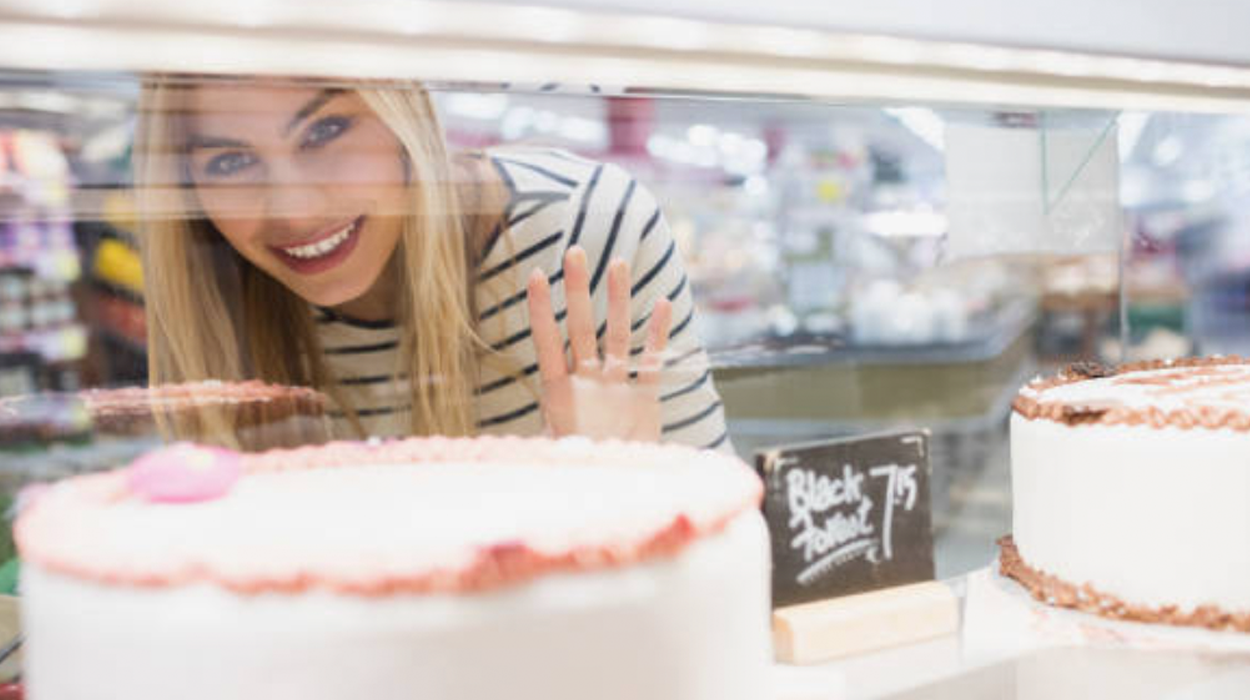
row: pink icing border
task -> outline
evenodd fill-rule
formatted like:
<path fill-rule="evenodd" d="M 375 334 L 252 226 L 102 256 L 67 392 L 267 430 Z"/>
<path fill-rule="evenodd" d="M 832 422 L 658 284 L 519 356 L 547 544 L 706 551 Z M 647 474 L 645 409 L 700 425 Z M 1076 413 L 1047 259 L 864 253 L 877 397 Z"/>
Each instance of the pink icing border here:
<path fill-rule="evenodd" d="M 520 541 L 502 542 L 480 549 L 461 567 L 397 575 L 358 571 L 317 575 L 299 571 L 278 576 L 208 570 L 200 567 L 168 575 L 102 564 L 87 557 L 57 556 L 47 545 L 58 537 L 74 536 L 51 524 L 31 517 L 40 507 L 38 500 L 20 516 L 14 528 L 14 537 L 24 559 L 48 570 L 106 584 L 146 587 L 168 587 L 208 582 L 240 594 L 277 593 L 298 594 L 315 588 L 371 598 L 399 594 L 474 593 L 512 585 L 557 572 L 581 572 L 620 567 L 674 555 L 699 538 L 716 534 L 740 514 L 759 506 L 763 496 L 763 484 L 749 467 L 734 457 L 677 446 L 611 442 L 570 444 L 536 438 L 484 437 L 474 439 L 422 438 L 366 443 L 337 442 L 321 446 L 279 450 L 243 456 L 245 474 L 316 468 L 348 468 L 361 463 L 463 461 L 502 461 L 550 464 L 586 464 L 628 467 L 643 463 L 679 463 L 693 458 L 719 460 L 742 482 L 741 497 L 733 506 L 698 519 L 687 513 L 677 513 L 669 523 L 625 541 L 609 541 L 559 552 L 539 551 Z M 100 502 L 130 498 L 123 470 L 74 478 L 61 486 L 79 489 L 89 500 Z"/>

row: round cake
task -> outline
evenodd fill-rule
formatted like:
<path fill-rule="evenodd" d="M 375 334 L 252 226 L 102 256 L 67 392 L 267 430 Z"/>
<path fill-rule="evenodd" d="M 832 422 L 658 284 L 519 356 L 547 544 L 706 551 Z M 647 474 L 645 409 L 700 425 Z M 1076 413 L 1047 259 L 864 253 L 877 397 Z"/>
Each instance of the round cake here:
<path fill-rule="evenodd" d="M 0 398 L 0 444 L 50 442 L 87 435 L 138 437 L 162 433 L 173 438 L 192 439 L 254 450 L 324 443 L 329 439 L 330 425 L 327 418 L 328 396 L 308 387 L 278 385 L 255 380 L 232 382 L 209 380 L 147 387 L 93 388 L 71 393 L 41 393 Z M 64 412 L 73 419 L 53 420 Z"/>
<path fill-rule="evenodd" d="M 766 695 L 769 663 L 769 561 L 766 528 L 759 512 L 762 484 L 746 464 L 722 454 L 673 446 L 514 438 L 432 439 L 326 445 L 249 455 L 181 443 L 144 456 L 127 468 L 61 481 L 31 499 L 14 528 L 23 559 L 21 610 L 26 637 L 25 678 L 33 700 L 107 696 L 132 700 L 386 698 L 753 699 Z"/>
<path fill-rule="evenodd" d="M 1013 502 L 1013 534 L 1001 541 L 1000 571 L 1022 582 L 1038 599 L 1115 618 L 1250 632 L 1250 363 L 1238 358 L 1212 358 L 1129 364 L 1113 370 L 1094 365 L 1074 365 L 1053 378 L 1035 381 L 1018 392 L 1011 421 L 1011 463 Z"/>
<path fill-rule="evenodd" d="M 156 386 L 85 390 L 77 394 L 86 406 L 96 430 L 104 434 L 133 435 L 155 432 L 162 428 L 178 437 L 241 445 L 250 449 L 295 446 L 310 443 L 323 443 L 328 439 L 329 427 L 326 417 L 327 396 L 311 388 L 279 385 L 255 380 L 232 382 L 209 380 Z"/>

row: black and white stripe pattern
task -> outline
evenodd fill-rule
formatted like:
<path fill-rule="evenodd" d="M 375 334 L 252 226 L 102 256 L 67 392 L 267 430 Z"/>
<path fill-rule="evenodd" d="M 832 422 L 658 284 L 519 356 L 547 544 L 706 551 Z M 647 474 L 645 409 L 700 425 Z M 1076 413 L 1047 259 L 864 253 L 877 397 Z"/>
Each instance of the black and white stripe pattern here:
<path fill-rule="evenodd" d="M 525 281 L 536 267 L 550 280 L 557 321 L 565 320 L 562 257 L 574 243 L 586 249 L 591 277 L 592 302 L 601 338 L 606 330 L 606 267 L 614 256 L 629 261 L 632 274 L 632 355 L 641 354 L 651 310 L 657 298 L 666 297 L 673 302 L 673 318 L 661 389 L 663 440 L 701 447 L 730 449 L 722 407 L 712 381 L 708 359 L 700 344 L 690 286 L 676 245 L 653 194 L 619 167 L 586 160 L 565 152 L 544 150 L 505 150 L 491 155 L 492 163 L 510 192 L 505 228 L 491 242 L 480 265 L 478 291 L 479 329 L 485 341 L 501 354 L 501 362 L 486 362 L 476 394 L 480 432 L 496 434 L 538 434 L 543 424 L 536 400 L 537 368 L 525 302 Z M 392 381 L 387 372 L 396 365 L 397 330 L 388 324 L 364 324 L 328 314 L 318 321 L 327 358 L 370 433 L 385 436 L 406 434 L 410 417 L 405 394 L 409 389 L 406 381 Z M 520 381 L 508 375 L 504 368 L 512 367 L 522 375 Z"/>

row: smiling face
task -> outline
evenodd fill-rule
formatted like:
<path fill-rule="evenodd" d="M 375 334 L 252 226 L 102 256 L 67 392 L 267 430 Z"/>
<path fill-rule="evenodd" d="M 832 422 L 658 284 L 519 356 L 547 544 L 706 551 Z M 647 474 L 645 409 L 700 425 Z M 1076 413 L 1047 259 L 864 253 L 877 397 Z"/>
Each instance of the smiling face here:
<path fill-rule="evenodd" d="M 187 104 L 187 168 L 198 202 L 207 218 L 239 254 L 305 300 L 364 318 L 387 318 L 393 314 L 390 276 L 384 273 L 400 238 L 408 189 L 400 144 L 394 135 L 355 92 L 262 84 L 242 86 L 200 86 L 190 92 Z"/>

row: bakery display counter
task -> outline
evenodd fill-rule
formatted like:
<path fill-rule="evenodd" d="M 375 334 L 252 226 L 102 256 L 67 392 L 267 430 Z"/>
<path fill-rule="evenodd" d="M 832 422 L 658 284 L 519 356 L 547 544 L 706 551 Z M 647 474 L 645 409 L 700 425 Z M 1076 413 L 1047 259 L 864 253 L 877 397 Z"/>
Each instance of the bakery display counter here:
<path fill-rule="evenodd" d="M 1016 392 L 1021 377 L 1033 372 L 1033 314 L 1018 310 L 1007 316 L 994 333 L 975 344 L 863 348 L 832 342 L 803 341 L 761 348 L 749 358 L 747 348 L 712 353 L 716 384 L 724 398 L 735 439 L 753 437 L 788 438 L 859 432 L 879 426 L 906 423 L 929 428 L 931 423 L 977 418 L 998 412 L 1002 391 Z"/>
<path fill-rule="evenodd" d="M 1020 336 L 1027 332 L 1036 320 L 1035 304 L 1022 300 L 1008 305 L 984 321 L 964 339 L 948 342 L 906 343 L 857 343 L 839 336 L 796 334 L 787 338 L 774 337 L 713 350 L 709 354 L 718 376 L 734 376 L 734 372 L 770 369 L 816 367 L 845 364 L 888 365 L 924 365 L 986 362 L 1004 354 Z"/>

